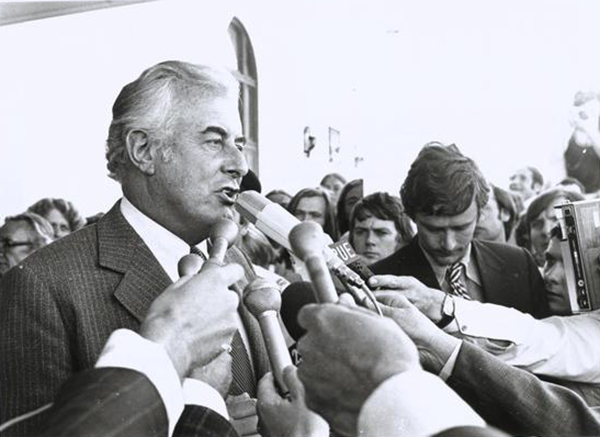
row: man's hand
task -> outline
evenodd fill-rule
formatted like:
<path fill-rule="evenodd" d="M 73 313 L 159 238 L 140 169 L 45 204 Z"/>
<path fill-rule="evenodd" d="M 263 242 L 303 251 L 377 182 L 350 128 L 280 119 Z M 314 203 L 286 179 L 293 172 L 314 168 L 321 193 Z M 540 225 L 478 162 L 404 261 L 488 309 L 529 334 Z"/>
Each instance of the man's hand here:
<path fill-rule="evenodd" d="M 403 296 L 395 291 L 375 291 L 377 298 L 383 305 L 380 306 L 384 315 L 390 318 L 400 326 L 416 345 L 418 349 L 422 366 L 427 370 L 438 375 L 442 368 L 452 353 L 459 340 L 447 334 L 440 329 Z"/>
<path fill-rule="evenodd" d="M 383 291 L 387 292 L 386 296 L 393 296 L 394 293 L 407 299 L 413 304 L 431 320 L 437 323 L 441 318 L 442 305 L 445 295 L 443 291 L 427 287 L 414 277 L 409 276 L 377 275 L 369 278 L 369 285 L 373 287 L 377 287 L 381 290 L 379 293 Z"/>
<path fill-rule="evenodd" d="M 235 315 L 239 301 L 237 294 L 227 288 L 243 277 L 243 269 L 238 265 L 233 265 L 217 268 L 195 275 L 184 276 L 165 290 L 152 304 L 140 329 L 140 334 L 147 339 L 163 345 L 182 379 L 189 374 L 191 369 L 204 366 L 217 357 L 223 350 L 222 345 L 229 345 L 237 328 Z"/>
<path fill-rule="evenodd" d="M 574 105 L 571 110 L 570 120 L 571 124 L 574 128 L 575 143 L 580 146 L 592 146 L 600 157 L 600 131 L 599 127 L 600 111 L 600 105 L 599 96 L 593 92 L 578 92 L 575 97 Z"/>
<path fill-rule="evenodd" d="M 323 418 L 308 409 L 305 402 L 305 390 L 297 375 L 297 370 L 293 365 L 284 369 L 283 378 L 290 391 L 288 399 L 281 397 L 277 391 L 272 373 L 268 373 L 260 380 L 258 388 L 258 409 L 260 418 L 267 436 L 274 437 L 329 437 L 329 427 Z"/>
<path fill-rule="evenodd" d="M 209 385 L 219 392 L 220 395 L 225 399 L 229 391 L 233 379 L 231 370 L 232 362 L 232 358 L 230 353 L 226 351 L 222 351 L 216 358 L 206 365 L 192 369 L 189 376 L 190 378 L 199 380 Z"/>
<path fill-rule="evenodd" d="M 239 436 L 244 437 L 248 436 L 255 437 L 260 437 L 258 430 L 257 400 L 252 398 L 246 393 L 241 395 L 228 397 L 226 401 L 228 411 L 230 418 L 230 422 Z"/>
<path fill-rule="evenodd" d="M 306 402 L 309 408 L 322 416 L 335 429 L 345 435 L 355 435 L 357 430 L 357 420 L 361 407 L 374 390 L 384 381 L 396 374 L 406 371 L 420 368 L 417 349 L 407 336 L 392 320 L 380 317 L 369 311 L 359 308 L 350 308 L 343 305 L 329 304 L 316 305 L 312 304 L 304 307 L 299 313 L 298 322 L 308 331 L 298 343 L 298 350 L 304 359 L 298 370 L 298 375 L 306 390 Z"/>

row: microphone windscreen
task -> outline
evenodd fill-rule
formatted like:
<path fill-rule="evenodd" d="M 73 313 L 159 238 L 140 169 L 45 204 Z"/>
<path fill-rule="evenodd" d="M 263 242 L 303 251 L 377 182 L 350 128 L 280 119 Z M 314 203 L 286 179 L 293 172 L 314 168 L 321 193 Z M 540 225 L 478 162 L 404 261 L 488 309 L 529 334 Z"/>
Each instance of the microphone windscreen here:
<path fill-rule="evenodd" d="M 266 311 L 272 311 L 279 312 L 281 305 L 281 295 L 279 286 L 271 281 L 260 278 L 257 278 L 247 285 L 243 294 L 243 300 L 247 309 L 257 318 Z"/>
<path fill-rule="evenodd" d="M 313 288 L 310 282 L 302 281 L 291 283 L 284 291 L 281 296 L 282 300 L 280 313 L 282 321 L 291 337 L 296 341 L 305 334 L 306 330 L 298 324 L 297 317 L 300 310 L 305 305 L 313 303 L 317 303 Z"/>

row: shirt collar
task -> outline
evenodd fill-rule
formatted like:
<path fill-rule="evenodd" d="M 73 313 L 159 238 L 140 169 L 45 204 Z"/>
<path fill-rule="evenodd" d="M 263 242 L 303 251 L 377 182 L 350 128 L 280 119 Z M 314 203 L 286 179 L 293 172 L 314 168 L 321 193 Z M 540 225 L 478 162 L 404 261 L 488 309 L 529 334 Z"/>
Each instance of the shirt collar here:
<path fill-rule="evenodd" d="M 125 219 L 132 227 L 145 243 L 159 263 L 174 283 L 179 277 L 177 266 L 180 258 L 190 252 L 190 247 L 187 243 L 171 232 L 147 216 L 138 209 L 124 196 L 120 203 L 120 209 Z M 196 246 L 206 254 L 206 240 Z"/>
<path fill-rule="evenodd" d="M 465 266 L 466 277 L 480 286 L 481 284 L 480 278 L 472 252 L 472 244 L 469 244 L 465 253 L 461 260 L 458 262 L 462 262 Z M 419 243 L 422 251 L 430 265 L 433 271 L 437 281 L 440 285 L 444 283 L 446 276 L 446 272 L 450 265 L 439 265 L 427 252 Z"/>

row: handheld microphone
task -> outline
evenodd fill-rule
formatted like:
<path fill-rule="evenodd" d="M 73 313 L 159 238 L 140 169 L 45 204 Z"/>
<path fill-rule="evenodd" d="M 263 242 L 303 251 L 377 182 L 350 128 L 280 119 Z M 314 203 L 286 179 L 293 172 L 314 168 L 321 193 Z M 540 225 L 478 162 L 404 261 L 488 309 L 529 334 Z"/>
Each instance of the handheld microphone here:
<path fill-rule="evenodd" d="M 314 287 L 315 297 L 319 303 L 337 303 L 338 295 L 323 255 L 324 239 L 324 233 L 321 227 L 317 223 L 311 222 L 303 222 L 294 227 L 289 234 L 289 240 L 294 252 L 305 264 Z"/>
<path fill-rule="evenodd" d="M 235 207 L 240 214 L 267 236 L 298 256 L 290 245 L 289 236 L 292 229 L 301 223 L 299 220 L 282 207 L 254 191 L 246 191 L 239 194 Z M 323 255 L 329 269 L 333 271 L 342 282 L 352 285 L 363 290 L 366 285 L 362 277 L 348 267 L 339 255 L 340 251 L 328 236 L 324 237 L 322 247 Z M 355 258 L 351 260 L 353 266 L 357 265 L 362 262 Z M 368 270 L 364 263 L 362 267 Z"/>
<path fill-rule="evenodd" d="M 202 260 L 199 255 L 193 254 L 187 254 L 180 259 L 178 263 L 178 273 L 180 277 L 188 275 L 193 275 L 199 272 L 202 266 Z"/>
<path fill-rule="evenodd" d="M 299 281 L 291 284 L 281 293 L 281 308 L 280 313 L 283 324 L 291 337 L 296 341 L 305 334 L 306 330 L 298 323 L 297 318 L 300 309 L 306 305 L 313 303 L 317 303 L 312 285 L 307 281 Z"/>
<path fill-rule="evenodd" d="M 278 320 L 277 315 L 281 307 L 281 298 L 279 289 L 275 283 L 262 279 L 255 279 L 245 288 L 243 298 L 246 308 L 256 317 L 259 322 L 275 378 L 284 396 L 290 392 L 283 379 L 283 370 L 292 364 L 292 363 L 280 325 Z"/>
<path fill-rule="evenodd" d="M 255 191 L 246 191 L 239 194 L 235 207 L 241 215 L 256 226 L 259 230 L 282 246 L 293 253 L 303 261 L 302 257 L 297 253 L 290 243 L 289 235 L 293 228 L 298 226 L 301 222 L 278 204 L 274 203 Z M 381 311 L 374 296 L 362 277 L 347 266 L 338 255 L 338 251 L 328 235 L 322 233 L 321 252 L 327 266 L 346 287 L 358 303 L 381 314 Z M 357 257 L 351 261 L 353 266 L 359 266 L 367 272 L 368 268 Z M 331 244 L 333 249 L 327 246 Z"/>
<path fill-rule="evenodd" d="M 239 228 L 236 223 L 229 219 L 221 219 L 212 228 L 210 237 L 211 247 L 208 260 L 202 265 L 201 271 L 217 266 L 219 267 L 223 265 L 225 255 L 229 247 L 231 247 L 235 242 L 239 234 Z"/>

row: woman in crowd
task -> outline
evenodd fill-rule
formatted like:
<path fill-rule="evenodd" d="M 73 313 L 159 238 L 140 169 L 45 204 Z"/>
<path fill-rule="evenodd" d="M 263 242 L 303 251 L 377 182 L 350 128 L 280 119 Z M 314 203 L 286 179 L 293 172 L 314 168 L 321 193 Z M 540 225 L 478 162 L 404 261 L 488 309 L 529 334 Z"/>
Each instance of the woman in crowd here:
<path fill-rule="evenodd" d="M 323 177 L 320 183 L 321 188 L 328 192 L 332 205 L 337 205 L 338 200 L 342 190 L 345 185 L 347 181 L 343 176 L 338 173 L 329 173 Z"/>
<path fill-rule="evenodd" d="M 28 211 L 35 213 L 43 217 L 50 222 L 54 231 L 54 239 L 61 238 L 81 228 L 85 225 L 85 221 L 74 207 L 71 202 L 61 199 L 43 198 L 28 208 Z"/>
<path fill-rule="evenodd" d="M 54 233 L 52 227 L 48 221 L 35 213 L 27 212 L 18 215 L 6 218 L 4 224 L 0 229 L 0 277 L 7 271 L 18 264 L 38 249 L 50 243 L 54 238 Z"/>

